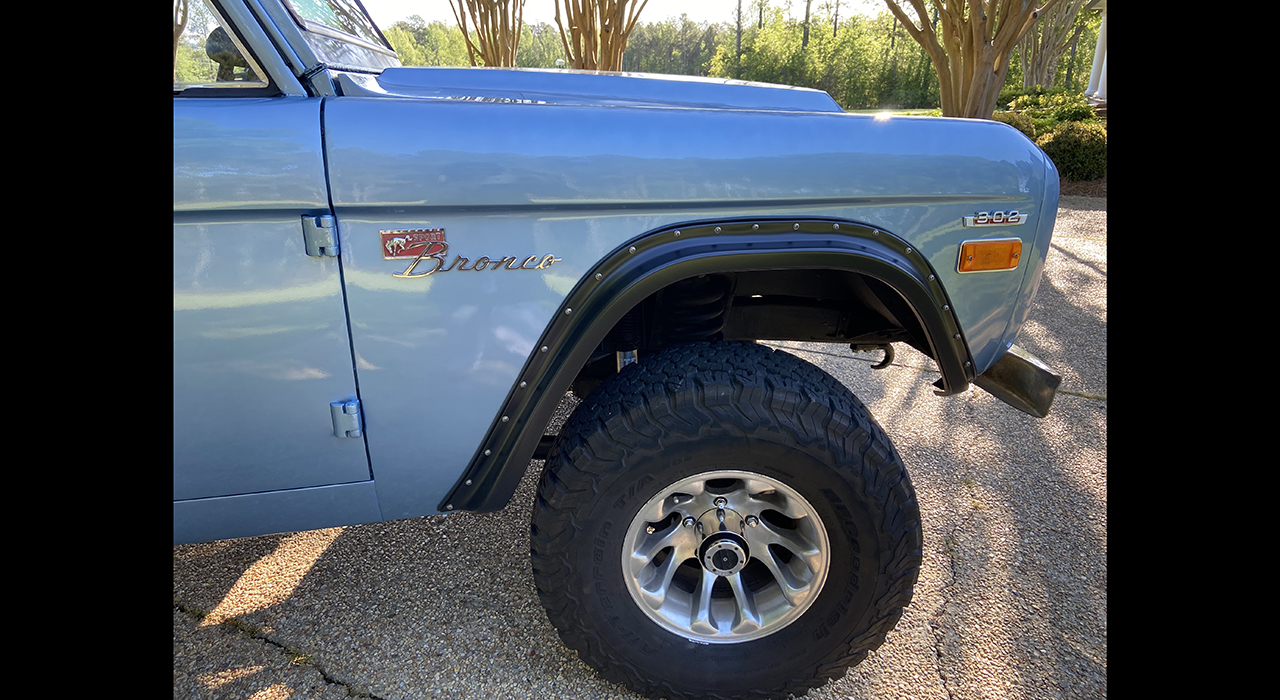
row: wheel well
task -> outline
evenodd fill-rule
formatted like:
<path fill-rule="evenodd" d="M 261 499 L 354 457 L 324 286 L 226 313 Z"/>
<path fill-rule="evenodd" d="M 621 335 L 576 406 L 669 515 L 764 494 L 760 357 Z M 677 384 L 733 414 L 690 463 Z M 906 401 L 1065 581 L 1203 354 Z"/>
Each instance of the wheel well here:
<path fill-rule="evenodd" d="M 972 361 L 946 294 L 926 257 L 906 241 L 886 231 L 845 220 L 761 218 L 669 225 L 628 241 L 597 262 L 570 291 L 544 331 L 466 470 L 438 506 L 440 510 L 492 511 L 504 507 L 545 437 L 542 433 L 567 389 L 586 397 L 598 382 L 617 372 L 619 363 L 670 345 L 717 338 L 745 340 L 776 339 L 877 345 L 905 341 L 937 361 L 941 378 L 934 384 L 938 395 L 953 395 L 970 386 Z"/>
<path fill-rule="evenodd" d="M 852 271 L 828 269 L 784 269 L 712 273 L 677 281 L 646 297 L 617 322 L 582 367 L 572 385 L 575 394 L 583 398 L 606 378 L 618 370 L 618 352 L 636 350 L 640 358 L 674 344 L 707 340 L 785 340 L 867 345 L 904 342 L 930 356 L 932 352 L 922 325 L 903 296 L 878 278 Z"/>

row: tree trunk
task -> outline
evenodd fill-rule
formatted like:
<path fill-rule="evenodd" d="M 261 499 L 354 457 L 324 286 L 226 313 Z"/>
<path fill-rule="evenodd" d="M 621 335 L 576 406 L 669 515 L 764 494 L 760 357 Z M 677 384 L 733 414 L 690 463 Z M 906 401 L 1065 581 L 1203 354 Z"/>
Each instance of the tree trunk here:
<path fill-rule="evenodd" d="M 741 79 L 741 60 L 742 52 L 741 48 L 742 32 L 742 0 L 738 0 L 736 18 L 736 39 L 735 62 L 735 70 L 734 75 L 735 79 Z"/>
<path fill-rule="evenodd" d="M 1041 12 L 1047 12 L 1063 0 L 1048 0 L 1042 10 L 1036 10 L 1033 0 L 946 0 L 932 0 L 939 17 L 940 30 L 928 24 L 925 0 L 907 0 L 923 23 L 919 26 L 905 13 L 897 0 L 885 0 L 890 10 L 907 31 L 928 53 L 938 74 L 943 116 L 990 119 L 1009 68 L 1011 52 L 1031 28 Z"/>
<path fill-rule="evenodd" d="M 1049 10 L 1042 12 L 1036 24 L 1023 40 L 1021 45 L 1023 61 L 1023 87 L 1029 88 L 1038 85 L 1048 88 L 1054 84 L 1057 66 L 1070 41 L 1068 36 L 1076 22 L 1079 11 L 1087 0 L 1065 0 Z M 1028 45 L 1030 49 L 1030 57 L 1028 58 Z"/>
<path fill-rule="evenodd" d="M 615 71 L 620 70 L 627 39 L 648 0 L 563 0 L 566 19 L 561 18 L 561 0 L 555 0 L 555 18 L 570 65 L 575 69 L 584 70 Z"/>
<path fill-rule="evenodd" d="M 479 65 L 481 60 L 485 66 L 514 67 L 521 37 L 523 9 L 526 0 L 457 0 L 457 6 L 450 0 L 451 9 L 460 28 L 468 50 L 468 56 L 473 66 Z M 475 42 L 471 39 L 471 32 L 468 27 L 468 17 L 474 26 Z"/>
<path fill-rule="evenodd" d="M 1072 78 L 1076 61 L 1078 40 L 1085 27 L 1083 24 L 1078 24 L 1071 41 L 1071 52 L 1067 72 L 1065 79 L 1067 89 L 1072 89 Z"/>
<path fill-rule="evenodd" d="M 806 0 L 805 19 L 804 17 L 803 27 L 802 50 L 806 49 L 809 38 L 810 12 L 810 8 L 812 0 Z"/>
<path fill-rule="evenodd" d="M 177 77 L 176 68 L 176 54 L 177 54 L 181 36 L 184 31 L 189 19 L 189 0 L 175 0 L 174 29 L 174 76 L 176 81 Z"/>

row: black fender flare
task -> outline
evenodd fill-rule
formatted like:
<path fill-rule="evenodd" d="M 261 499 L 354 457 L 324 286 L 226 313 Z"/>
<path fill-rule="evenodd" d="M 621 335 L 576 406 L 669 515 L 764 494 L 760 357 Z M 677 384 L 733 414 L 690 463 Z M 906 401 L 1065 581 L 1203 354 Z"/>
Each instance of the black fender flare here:
<path fill-rule="evenodd" d="M 879 228 L 843 219 L 736 218 L 665 226 L 627 241 L 597 263 L 569 293 L 544 332 L 468 467 L 438 507 L 442 511 L 492 512 L 505 506 L 517 487 L 557 405 L 592 352 L 627 311 L 654 292 L 674 282 L 702 274 L 736 271 L 792 269 L 839 269 L 869 275 L 887 284 L 905 298 L 923 329 L 942 376 L 937 393 L 944 396 L 963 392 L 974 378 L 972 358 L 951 305 L 928 260 L 904 240 Z"/>

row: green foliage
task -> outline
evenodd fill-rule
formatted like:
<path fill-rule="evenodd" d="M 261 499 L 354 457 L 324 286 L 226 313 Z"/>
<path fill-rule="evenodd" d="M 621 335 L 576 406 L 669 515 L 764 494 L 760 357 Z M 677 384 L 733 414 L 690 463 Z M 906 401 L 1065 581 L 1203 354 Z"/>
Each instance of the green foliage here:
<path fill-rule="evenodd" d="M 760 0 L 744 2 L 740 56 L 737 50 L 737 24 L 732 15 L 720 23 L 694 23 L 686 15 L 637 24 L 629 38 L 622 66 L 623 71 L 720 77 L 814 88 L 826 91 L 846 109 L 901 109 L 937 107 L 939 103 L 937 75 L 926 53 L 887 11 L 871 20 L 842 7 L 839 25 L 834 27 L 828 6 L 813 3 L 808 44 L 804 45 L 804 21 L 790 18 L 782 3 L 766 2 L 760 27 Z M 391 25 L 384 32 L 405 65 L 470 66 L 461 31 L 453 24 L 426 22 L 417 15 Z M 558 29 L 554 24 L 525 25 L 516 62 L 519 67 L 554 68 L 556 59 L 566 58 Z"/>
<path fill-rule="evenodd" d="M 174 82 L 184 84 L 215 83 L 218 67 L 205 53 L 205 40 L 219 26 L 217 20 L 210 12 L 204 2 L 197 0 L 190 3 L 188 22 L 182 33 L 177 49 Z"/>
<path fill-rule="evenodd" d="M 1024 88 L 1019 85 L 1015 86 L 1007 83 L 1000 93 L 997 102 L 997 110 L 1009 110 L 1011 102 L 1016 98 L 1028 95 L 1054 95 L 1066 92 L 1064 88 L 1045 88 L 1041 85 L 1037 85 L 1030 88 Z"/>
<path fill-rule="evenodd" d="M 524 24 L 522 28 L 521 39 L 516 59 L 517 66 L 531 68 L 556 68 L 556 59 L 566 59 L 564 48 L 558 29 L 554 24 L 539 23 L 534 25 Z"/>
<path fill-rule="evenodd" d="M 406 19 L 393 24 L 383 32 L 400 56 L 403 65 L 448 66 L 471 66 L 462 32 L 457 26 L 437 21 L 427 23 L 420 15 L 414 15 Z M 393 31 L 398 38 L 392 40 Z"/>
<path fill-rule="evenodd" d="M 735 38 L 732 25 L 709 23 L 694 23 L 683 14 L 678 18 L 670 18 L 657 22 L 637 24 L 629 36 L 622 66 L 623 71 L 705 76 L 714 74 L 713 65 L 720 51 L 727 51 L 731 57 Z"/>
<path fill-rule="evenodd" d="M 179 44 L 178 48 L 174 79 L 174 83 L 187 84 L 196 84 L 215 83 L 218 66 L 208 58 L 202 45 L 198 48 L 188 44 L 183 36 L 184 41 Z"/>
<path fill-rule="evenodd" d="M 400 23 L 396 23 L 383 33 L 398 55 L 403 66 L 419 66 L 426 65 L 426 59 L 424 53 L 417 43 L 413 34 Z"/>
<path fill-rule="evenodd" d="M 1060 124 L 1068 122 L 1088 122 L 1096 120 L 1096 115 L 1086 98 L 1081 93 L 1069 93 L 1061 89 L 1045 89 L 1040 86 L 1027 89 L 1005 90 L 1001 95 L 1001 102 L 1007 101 L 1010 112 L 996 112 L 992 118 L 1013 125 L 1034 139 L 1047 133 Z"/>
<path fill-rule="evenodd" d="M 998 112 L 993 113 L 992 120 L 1008 124 L 1016 128 L 1034 141 L 1037 137 L 1037 132 L 1034 124 L 1031 118 L 1023 114 L 1011 112 Z"/>
<path fill-rule="evenodd" d="M 1069 94 L 1062 91 L 1052 94 L 1029 94 L 1016 97 L 1011 100 L 1009 107 L 1012 111 L 1021 112 L 1033 118 L 1044 119 L 1051 119 L 1057 122 L 1080 121 L 1095 119 L 1095 112 L 1082 93 Z"/>
<path fill-rule="evenodd" d="M 807 87 L 825 90 L 845 109 L 889 108 L 896 109 L 931 107 L 939 104 L 936 72 L 924 51 L 887 12 L 875 19 L 844 15 L 835 27 L 826 7 L 814 5 L 811 18 L 808 45 L 803 42 L 804 22 L 790 19 L 782 7 L 765 6 L 764 27 L 744 23 L 741 56 L 736 56 L 736 26 L 729 24 L 724 31 L 727 40 L 718 48 L 709 75 Z M 758 5 L 753 10 L 744 19 L 758 19 Z"/>
<path fill-rule="evenodd" d="M 1065 49 L 1058 62 L 1053 81 L 1054 89 L 1070 92 L 1082 92 L 1088 83 L 1101 22 L 1101 11 L 1080 12 L 1076 19 L 1076 26 L 1080 31 L 1075 43 L 1076 50 L 1073 57 L 1070 43 Z M 1010 64 L 1005 83 L 1005 90 L 1022 90 L 1023 74 L 1021 63 L 1021 52 L 1015 49 L 1012 53 Z M 998 109 L 1008 109 L 1007 101 L 1002 93 Z M 1041 86 L 1036 86 L 1035 90 L 1042 90 Z"/>
<path fill-rule="evenodd" d="M 1067 122 L 1058 125 L 1035 141 L 1054 163 L 1062 177 L 1069 181 L 1093 180 L 1106 176 L 1107 154 L 1107 144 L 1106 129 L 1099 122 Z"/>

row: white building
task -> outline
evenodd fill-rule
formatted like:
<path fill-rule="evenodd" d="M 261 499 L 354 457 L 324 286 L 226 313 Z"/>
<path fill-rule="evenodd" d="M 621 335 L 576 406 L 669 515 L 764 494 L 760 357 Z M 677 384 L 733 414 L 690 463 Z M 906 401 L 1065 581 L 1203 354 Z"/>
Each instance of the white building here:
<path fill-rule="evenodd" d="M 1096 0 L 1082 8 L 1086 11 L 1101 10 L 1102 16 L 1089 84 L 1085 91 L 1085 95 L 1092 102 L 1105 105 L 1107 100 L 1106 94 L 1107 76 L 1106 56 L 1107 38 L 1107 0 Z"/>

